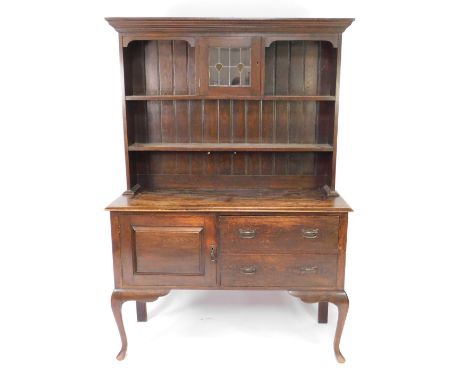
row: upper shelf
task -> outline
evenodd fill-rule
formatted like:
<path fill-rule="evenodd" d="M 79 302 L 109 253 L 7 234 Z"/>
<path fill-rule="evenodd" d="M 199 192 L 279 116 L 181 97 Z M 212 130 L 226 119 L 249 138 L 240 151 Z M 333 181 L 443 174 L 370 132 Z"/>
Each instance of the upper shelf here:
<path fill-rule="evenodd" d="M 256 152 L 333 152 L 333 146 L 329 144 L 306 144 L 284 143 L 260 143 L 256 144 L 250 143 L 133 143 L 128 148 L 129 151 L 177 151 L 192 152 L 196 151 L 203 152 L 234 152 L 241 151 Z"/>
<path fill-rule="evenodd" d="M 124 98 L 128 101 L 149 101 L 172 100 L 215 100 L 219 99 L 246 100 L 278 101 L 336 101 L 336 96 L 320 95 L 305 95 L 301 96 L 291 95 L 275 95 L 253 96 L 239 96 L 233 95 L 211 96 L 189 95 L 128 95 Z"/>

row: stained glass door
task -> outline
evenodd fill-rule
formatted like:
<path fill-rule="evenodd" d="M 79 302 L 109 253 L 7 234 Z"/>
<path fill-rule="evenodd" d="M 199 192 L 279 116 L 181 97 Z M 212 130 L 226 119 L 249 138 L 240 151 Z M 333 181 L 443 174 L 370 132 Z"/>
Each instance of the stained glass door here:
<path fill-rule="evenodd" d="M 199 82 L 201 94 L 222 95 L 236 94 L 241 95 L 251 94 L 256 95 L 260 93 L 260 38 L 243 37 L 221 38 L 209 37 L 211 38 L 202 38 L 199 44 Z"/>

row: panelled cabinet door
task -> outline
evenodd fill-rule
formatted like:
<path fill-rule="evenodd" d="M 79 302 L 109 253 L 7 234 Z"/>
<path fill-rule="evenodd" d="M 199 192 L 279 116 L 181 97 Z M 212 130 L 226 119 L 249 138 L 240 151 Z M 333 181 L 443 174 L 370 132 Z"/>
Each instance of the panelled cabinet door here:
<path fill-rule="evenodd" d="M 261 37 L 205 37 L 198 40 L 198 69 L 200 92 L 201 95 L 211 95 L 215 96 L 230 95 L 260 95 L 261 53 Z"/>
<path fill-rule="evenodd" d="M 126 286 L 190 286 L 197 285 L 212 286 L 216 284 L 216 236 L 214 219 L 209 216 L 201 216 L 197 215 L 185 216 L 153 215 L 123 215 L 119 216 L 120 228 L 121 254 L 123 281 Z"/>

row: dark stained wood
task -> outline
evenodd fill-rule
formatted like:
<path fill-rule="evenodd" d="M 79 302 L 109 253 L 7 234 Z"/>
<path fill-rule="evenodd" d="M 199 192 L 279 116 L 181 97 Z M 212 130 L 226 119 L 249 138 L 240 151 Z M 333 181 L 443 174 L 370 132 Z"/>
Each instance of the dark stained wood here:
<path fill-rule="evenodd" d="M 138 100 L 142 97 L 148 100 L 164 100 L 171 96 L 189 97 L 195 95 L 195 77 L 194 64 L 195 48 L 189 46 L 188 42 L 181 40 L 150 40 L 148 41 L 133 41 L 127 47 L 123 47 L 124 51 L 124 63 L 126 68 L 125 77 L 126 99 L 131 100 Z M 173 75 L 177 72 L 177 76 Z"/>
<path fill-rule="evenodd" d="M 237 96 L 244 95 L 260 95 L 261 75 L 261 69 L 262 65 L 261 60 L 261 48 L 262 50 L 261 38 L 256 36 L 254 37 L 249 36 L 239 37 L 207 37 L 198 40 L 198 58 L 197 65 L 198 69 L 197 73 L 199 85 L 199 91 L 201 95 L 222 96 L 226 96 L 233 95 Z M 211 47 L 228 48 L 232 47 L 239 48 L 250 48 L 251 56 L 250 86 L 209 86 L 208 53 Z"/>
<path fill-rule="evenodd" d="M 131 189 L 127 190 L 122 194 L 125 195 L 129 195 L 133 196 L 139 192 L 140 190 L 141 192 L 141 185 L 137 184 L 135 184 Z"/>
<path fill-rule="evenodd" d="M 111 298 L 111 306 L 121 339 L 122 345 L 120 350 L 116 358 L 120 361 L 125 358 L 128 344 L 126 334 L 123 323 L 122 312 L 122 305 L 127 301 L 151 302 L 156 300 L 160 297 L 167 295 L 170 290 L 152 290 L 150 291 L 146 290 L 114 289 Z"/>
<path fill-rule="evenodd" d="M 114 283 L 111 304 L 122 342 L 118 360 L 125 358 L 127 341 L 122 318 L 122 303 L 136 300 L 138 322 L 147 320 L 146 303 L 165 295 L 172 289 L 219 289 L 286 290 L 306 303 L 319 303 L 318 318 L 322 324 L 328 321 L 328 302 L 338 306 L 338 319 L 334 343 L 335 354 L 339 362 L 344 362 L 339 346 L 349 302 L 344 290 L 348 213 L 351 209 L 335 190 L 341 34 L 351 23 L 353 19 L 264 19 L 260 20 L 169 18 L 108 18 L 109 22 L 119 33 L 127 191 L 110 205 Z M 251 53 L 251 86 L 208 86 L 208 50 L 209 46 L 249 48 Z"/>
<path fill-rule="evenodd" d="M 304 302 L 308 303 L 325 302 L 330 302 L 337 306 L 338 310 L 338 320 L 335 334 L 334 347 L 335 355 L 339 363 L 344 363 L 345 359 L 341 353 L 340 348 L 340 341 L 349 306 L 349 302 L 347 294 L 343 291 L 324 292 L 318 291 L 290 291 L 289 293 L 294 296 L 300 298 Z"/>
<path fill-rule="evenodd" d="M 128 151 L 181 151 L 196 152 L 219 151 L 223 152 L 244 151 L 267 152 L 329 152 L 333 151 L 333 146 L 326 144 L 307 144 L 259 143 L 217 143 L 213 144 L 207 143 L 134 143 L 128 147 Z M 227 140 L 226 136 L 229 132 L 223 131 L 220 140 Z"/>
<path fill-rule="evenodd" d="M 245 175 L 223 175 L 219 174 L 219 159 L 214 159 L 215 154 L 205 157 L 204 164 L 203 175 L 192 175 L 186 174 L 170 175 L 176 172 L 172 169 L 164 174 L 141 174 L 137 176 L 138 181 L 144 189 L 157 190 L 171 189 L 186 189 L 191 185 L 196 185 L 200 188 L 205 190 L 218 189 L 222 190 L 235 189 L 249 190 L 250 189 L 259 189 L 264 190 L 273 189 L 277 190 L 294 188 L 295 189 L 315 190 L 319 188 L 328 178 L 317 176 L 312 177 L 300 175 L 256 175 L 248 174 L 248 171 L 252 171 L 257 170 L 261 173 L 261 169 L 251 164 L 244 164 Z M 173 163 L 176 160 L 171 156 L 164 161 Z M 245 159 L 246 163 L 250 158 L 246 157 Z M 243 155 L 237 153 L 237 157 Z"/>
<path fill-rule="evenodd" d="M 290 255 L 286 256 L 264 255 L 259 255 L 255 254 L 247 255 L 230 254 L 223 256 L 221 268 L 221 285 L 241 287 L 258 286 L 266 287 L 277 286 L 287 288 L 301 287 L 314 288 L 333 288 L 336 284 L 336 256 L 332 255 Z"/>
<path fill-rule="evenodd" d="M 216 235 L 213 224 L 208 221 L 214 217 L 202 215 L 180 216 L 165 216 L 161 215 L 156 217 L 149 215 L 127 215 L 120 217 L 120 223 L 121 259 L 123 267 L 123 286 L 146 286 L 157 285 L 162 286 L 173 285 L 196 284 L 208 286 L 214 286 L 216 281 L 216 264 L 210 261 L 210 245 L 216 245 Z"/>
<path fill-rule="evenodd" d="M 173 41 L 158 41 L 158 57 L 159 55 L 158 69 L 160 77 L 160 94 L 165 95 L 174 93 L 173 83 L 174 79 L 173 70 L 173 58 L 172 49 Z"/>
<path fill-rule="evenodd" d="M 133 197 L 121 196 L 107 207 L 107 211 L 124 212 L 181 212 L 185 211 L 192 212 L 240 212 L 244 213 L 255 212 L 271 212 L 282 213 L 294 212 L 317 213 L 345 213 L 353 211 L 342 197 L 324 199 L 321 191 L 301 190 L 295 188 L 290 190 L 238 190 L 207 190 L 195 189 L 173 190 L 161 190 L 157 192 L 141 192 Z M 345 227 L 342 227 L 341 235 L 346 233 Z"/>
<path fill-rule="evenodd" d="M 146 322 L 147 320 L 147 309 L 146 302 L 142 302 L 138 301 L 136 302 L 137 320 L 139 322 Z"/>
<path fill-rule="evenodd" d="M 167 227 L 139 226 L 133 225 L 134 259 L 134 272 L 140 274 L 201 274 L 204 268 L 203 264 L 202 245 L 203 227 Z"/>
<path fill-rule="evenodd" d="M 129 101 L 147 101 L 170 100 L 216 100 L 220 99 L 235 100 L 255 100 L 262 101 L 260 100 L 269 101 L 281 100 L 296 101 L 335 101 L 336 97 L 334 96 L 308 95 L 266 95 L 262 96 L 246 95 L 219 95 L 215 96 L 205 95 L 204 96 L 198 95 L 128 95 L 124 98 Z"/>
<path fill-rule="evenodd" d="M 339 216 L 295 217 L 279 217 L 237 216 L 235 217 L 221 217 L 219 226 L 220 240 L 223 253 L 228 254 L 280 254 L 303 253 L 323 253 L 338 254 L 338 232 Z M 252 234 L 245 237 L 241 233 L 245 231 Z"/>
<path fill-rule="evenodd" d="M 114 288 L 122 288 L 122 271 L 121 273 L 122 266 L 121 259 L 120 242 L 119 238 L 120 234 L 120 229 L 119 216 L 111 211 L 110 216 L 111 229 L 112 247 L 113 270 L 114 278 Z"/>
<path fill-rule="evenodd" d="M 318 305 L 318 322 L 321 323 L 328 323 L 328 302 L 319 302 Z"/>
<path fill-rule="evenodd" d="M 162 33 L 172 35 L 185 33 L 189 35 L 195 35 L 199 33 L 212 33 L 216 35 L 230 33 L 283 33 L 298 34 L 318 33 L 341 34 L 349 27 L 354 20 L 353 18 L 315 18 L 251 19 L 237 19 L 233 18 L 229 19 L 215 18 L 189 18 L 143 17 L 137 18 L 109 17 L 105 19 L 120 33 L 130 34 L 155 33 Z"/>
<path fill-rule="evenodd" d="M 337 52 L 339 47 L 332 46 L 329 42 L 319 41 L 279 41 L 275 42 L 266 48 L 265 57 L 265 83 L 264 87 L 266 96 L 283 95 L 281 96 L 299 97 L 289 99 L 298 99 L 307 100 L 306 96 L 310 100 L 315 96 L 317 100 L 334 100 L 337 69 Z"/>
<path fill-rule="evenodd" d="M 159 61 L 159 54 L 158 41 L 149 41 L 144 45 L 145 49 L 144 55 L 145 63 L 145 76 L 146 84 L 144 93 L 150 95 L 160 95 L 160 86 L 159 69 L 158 65 Z M 132 91 L 131 94 L 139 94 Z"/>

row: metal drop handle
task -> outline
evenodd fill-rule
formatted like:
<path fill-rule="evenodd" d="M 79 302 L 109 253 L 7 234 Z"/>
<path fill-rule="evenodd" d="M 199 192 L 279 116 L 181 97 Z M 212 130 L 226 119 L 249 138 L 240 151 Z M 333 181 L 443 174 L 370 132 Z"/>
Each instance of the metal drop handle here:
<path fill-rule="evenodd" d="M 313 228 L 315 229 L 302 229 L 302 234 L 304 238 L 311 239 L 315 239 L 317 238 L 319 234 L 319 229 L 317 228 Z"/>
<path fill-rule="evenodd" d="M 318 266 L 307 266 L 305 267 L 301 267 L 300 269 L 300 273 L 317 273 L 318 269 Z"/>
<path fill-rule="evenodd" d="M 257 270 L 255 266 L 244 266 L 240 267 L 240 272 L 243 274 L 250 275 L 255 274 Z"/>
<path fill-rule="evenodd" d="M 256 231 L 253 229 L 239 229 L 239 234 L 241 238 L 243 238 L 247 239 L 254 238 L 256 235 Z"/>

